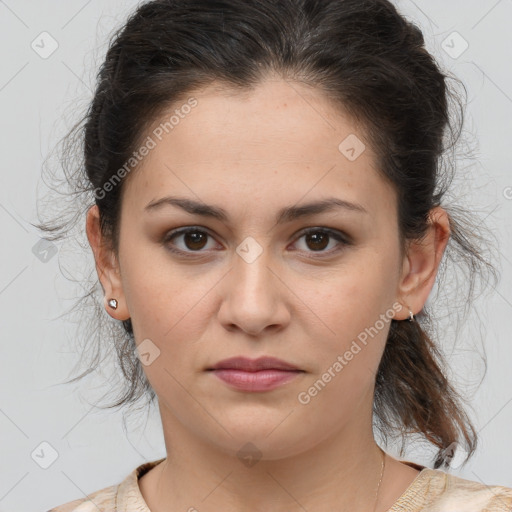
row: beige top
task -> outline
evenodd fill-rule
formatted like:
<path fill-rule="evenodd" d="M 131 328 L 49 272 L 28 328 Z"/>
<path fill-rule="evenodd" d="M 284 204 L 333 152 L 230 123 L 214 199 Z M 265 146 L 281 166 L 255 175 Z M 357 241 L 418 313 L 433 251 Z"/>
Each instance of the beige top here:
<path fill-rule="evenodd" d="M 400 461 L 421 471 L 388 512 L 512 512 L 512 488 L 500 486 L 490 486 L 458 477 L 440 470 L 431 469 L 411 462 Z M 137 479 L 166 458 L 157 460 L 144 463 L 133 470 L 121 483 L 96 491 L 87 498 L 78 499 L 52 509 L 47 512 L 151 512 L 140 491 Z"/>

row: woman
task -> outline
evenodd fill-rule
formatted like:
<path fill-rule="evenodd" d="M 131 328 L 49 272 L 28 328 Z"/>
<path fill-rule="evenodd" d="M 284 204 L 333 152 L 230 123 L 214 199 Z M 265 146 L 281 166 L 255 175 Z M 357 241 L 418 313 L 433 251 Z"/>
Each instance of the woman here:
<path fill-rule="evenodd" d="M 159 0 L 141 4 L 111 42 L 84 125 L 84 167 L 87 188 L 95 202 L 87 211 L 86 228 L 108 314 L 124 328 L 124 340 L 116 340 L 121 365 L 130 382 L 126 403 L 143 392 L 158 400 L 168 457 L 140 465 L 121 483 L 55 508 L 54 512 L 95 510 L 110 511 L 290 511 L 511 511 L 512 489 L 462 479 L 441 471 L 458 449 L 473 454 L 478 436 L 442 369 L 442 357 L 428 330 L 430 317 L 425 306 L 450 243 L 470 264 L 486 266 L 478 248 L 470 244 L 460 223 L 441 205 L 449 180 L 441 159 L 450 144 L 449 93 L 445 76 L 425 49 L 422 33 L 385 0 Z M 433 469 L 389 456 L 374 440 L 374 425 L 383 435 L 419 433 L 438 450 Z"/>

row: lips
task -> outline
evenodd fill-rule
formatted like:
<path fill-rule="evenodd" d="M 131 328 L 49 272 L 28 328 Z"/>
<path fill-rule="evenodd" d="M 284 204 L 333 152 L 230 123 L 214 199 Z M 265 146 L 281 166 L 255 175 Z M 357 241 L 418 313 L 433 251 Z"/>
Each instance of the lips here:
<path fill-rule="evenodd" d="M 208 371 L 225 369 L 238 370 L 248 372 L 256 372 L 264 370 L 302 371 L 297 367 L 285 361 L 272 357 L 261 357 L 257 359 L 251 359 L 243 357 L 233 357 L 219 362 L 212 367 L 207 369 Z"/>

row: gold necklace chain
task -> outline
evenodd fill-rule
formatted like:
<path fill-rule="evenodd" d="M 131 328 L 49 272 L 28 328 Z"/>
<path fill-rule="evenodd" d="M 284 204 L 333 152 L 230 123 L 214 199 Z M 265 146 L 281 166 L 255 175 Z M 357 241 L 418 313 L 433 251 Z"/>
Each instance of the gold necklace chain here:
<path fill-rule="evenodd" d="M 383 450 L 379 448 L 382 454 L 382 459 L 381 474 L 379 482 L 377 488 L 376 495 L 375 504 L 373 512 L 375 512 L 377 507 L 378 502 L 378 498 L 380 487 L 382 480 L 384 472 L 385 464 L 385 459 L 386 455 Z"/>

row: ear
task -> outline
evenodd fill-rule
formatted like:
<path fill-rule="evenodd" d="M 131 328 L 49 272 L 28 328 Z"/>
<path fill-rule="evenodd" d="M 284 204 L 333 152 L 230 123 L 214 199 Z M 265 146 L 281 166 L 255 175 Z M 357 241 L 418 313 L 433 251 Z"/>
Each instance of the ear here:
<path fill-rule="evenodd" d="M 415 314 L 421 311 L 434 285 L 440 263 L 450 237 L 450 229 L 449 216 L 445 210 L 439 206 L 432 209 L 429 214 L 428 230 L 423 238 L 409 242 L 403 262 L 402 271 L 398 287 L 398 301 L 404 306 L 395 319 L 400 320 L 408 319 L 409 309 Z"/>
<path fill-rule="evenodd" d="M 94 254 L 96 270 L 104 292 L 104 305 L 109 315 L 118 320 L 126 320 L 130 318 L 125 299 L 122 284 L 119 265 L 116 257 L 113 251 L 102 235 L 100 227 L 100 219 L 98 206 L 94 205 L 87 211 L 86 226 L 86 231 L 89 243 Z M 108 301 L 113 298 L 117 299 L 118 305 L 117 309 L 113 309 L 108 305 Z"/>

